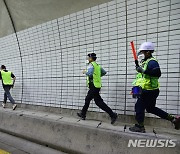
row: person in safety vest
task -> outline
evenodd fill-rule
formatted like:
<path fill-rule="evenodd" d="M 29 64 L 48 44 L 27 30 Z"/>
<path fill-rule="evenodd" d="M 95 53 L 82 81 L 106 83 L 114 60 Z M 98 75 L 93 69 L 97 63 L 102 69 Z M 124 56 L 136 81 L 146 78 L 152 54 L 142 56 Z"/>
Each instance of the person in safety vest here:
<path fill-rule="evenodd" d="M 95 102 L 97 106 L 101 108 L 103 110 L 108 113 L 111 118 L 111 124 L 114 124 L 117 119 L 117 113 L 114 113 L 111 108 L 106 105 L 100 95 L 100 90 L 102 85 L 101 82 L 101 77 L 105 75 L 107 72 L 98 64 L 97 64 L 96 60 L 97 58 L 95 53 L 90 53 L 89 55 L 88 53 L 88 58 L 87 58 L 89 63 L 88 68 L 88 69 L 83 71 L 83 75 L 84 73 L 87 77 L 87 85 L 89 89 L 89 90 L 85 99 L 85 104 L 82 109 L 80 113 L 77 113 L 78 116 L 83 120 L 85 120 L 87 111 L 91 100 L 94 99 Z"/>
<path fill-rule="evenodd" d="M 135 117 L 137 122 L 134 126 L 129 128 L 130 131 L 136 132 L 140 132 L 145 133 L 144 121 L 145 115 L 145 108 L 148 113 L 156 114 L 155 115 L 167 120 L 171 121 L 174 125 L 176 130 L 180 128 L 180 117 L 178 118 L 171 115 L 161 109 L 157 107 L 156 106 L 156 100 L 159 95 L 159 89 L 160 85 L 158 80 L 161 75 L 161 72 L 160 67 L 158 61 L 151 55 L 154 51 L 154 47 L 153 43 L 149 42 L 143 42 L 138 50 L 144 55 L 144 59 L 141 65 L 141 66 L 136 67 L 136 71 L 140 73 L 141 73 L 141 77 L 143 77 L 138 79 L 135 84 L 140 87 L 141 87 L 142 91 L 140 96 L 137 100 L 136 104 L 135 105 L 135 110 L 136 114 Z"/>
<path fill-rule="evenodd" d="M 15 82 L 16 78 L 14 74 L 11 72 L 7 70 L 6 71 L 6 66 L 2 65 L 1 67 L 0 78 L 2 81 L 3 88 L 5 92 L 4 93 L 4 100 L 2 104 L 3 108 L 7 107 L 6 106 L 7 101 L 7 97 L 13 105 L 13 110 L 15 110 L 17 106 L 17 104 L 15 104 L 15 102 L 10 93 L 10 89 L 14 87 Z"/>

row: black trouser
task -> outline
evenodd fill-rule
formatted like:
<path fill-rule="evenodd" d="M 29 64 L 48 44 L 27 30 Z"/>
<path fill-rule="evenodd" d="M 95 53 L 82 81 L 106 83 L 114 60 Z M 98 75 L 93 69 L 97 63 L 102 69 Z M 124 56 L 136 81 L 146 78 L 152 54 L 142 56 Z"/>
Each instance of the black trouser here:
<path fill-rule="evenodd" d="M 145 112 L 145 108 L 147 112 L 150 113 L 154 114 L 164 119 L 165 119 L 169 120 L 167 119 L 168 117 L 168 113 L 166 113 L 166 112 L 162 110 L 157 107 L 155 107 L 156 105 L 156 100 L 159 94 L 159 89 L 155 90 L 143 90 L 141 95 L 138 99 L 135 105 L 136 119 L 139 124 L 143 123 L 144 122 Z"/>
<path fill-rule="evenodd" d="M 100 93 L 100 88 L 96 88 L 94 85 L 90 85 L 90 87 L 88 88 L 90 88 L 85 99 L 85 104 L 82 110 L 82 115 L 85 116 L 89 106 L 91 100 L 94 99 L 95 102 L 98 107 L 99 107 L 104 111 L 108 113 L 110 117 L 113 117 L 114 116 L 114 112 L 106 105 L 101 97 L 99 91 Z"/>
<path fill-rule="evenodd" d="M 14 103 L 15 105 L 15 102 L 10 93 L 10 90 L 12 86 L 10 85 L 3 85 L 3 88 L 5 92 L 4 93 L 4 103 L 8 102 L 7 101 L 7 97 L 13 105 Z"/>

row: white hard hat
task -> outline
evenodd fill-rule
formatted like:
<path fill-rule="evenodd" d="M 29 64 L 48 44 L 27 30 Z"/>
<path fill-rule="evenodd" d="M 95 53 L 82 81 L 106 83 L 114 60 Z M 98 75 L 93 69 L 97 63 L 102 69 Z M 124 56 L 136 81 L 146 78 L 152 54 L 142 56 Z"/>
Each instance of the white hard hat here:
<path fill-rule="evenodd" d="M 139 49 L 139 51 L 154 51 L 154 44 L 151 42 L 145 42 L 143 43 L 142 43 Z"/>

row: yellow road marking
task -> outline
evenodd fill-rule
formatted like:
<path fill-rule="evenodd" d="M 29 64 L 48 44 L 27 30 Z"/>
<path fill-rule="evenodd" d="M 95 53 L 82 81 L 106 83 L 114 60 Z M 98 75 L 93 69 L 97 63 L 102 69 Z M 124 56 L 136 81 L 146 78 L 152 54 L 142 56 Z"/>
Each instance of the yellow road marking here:
<path fill-rule="evenodd" d="M 1 149 L 0 150 L 0 154 L 10 154 L 10 153 Z"/>

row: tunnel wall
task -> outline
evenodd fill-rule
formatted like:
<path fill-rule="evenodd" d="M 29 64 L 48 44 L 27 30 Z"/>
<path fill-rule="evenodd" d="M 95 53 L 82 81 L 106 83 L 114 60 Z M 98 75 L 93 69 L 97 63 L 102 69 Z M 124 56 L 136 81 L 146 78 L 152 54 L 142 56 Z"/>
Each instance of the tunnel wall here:
<path fill-rule="evenodd" d="M 18 32 L 17 35 L 21 52 L 21 57 L 17 44 L 17 39 L 14 34 L 9 35 L 0 39 L 0 58 L 2 64 L 6 64 L 8 69 L 13 71 L 17 78 L 17 82 L 15 87 L 11 92 L 18 103 L 75 109 L 81 109 L 84 103 L 84 99 L 87 91 L 86 82 L 86 77 L 82 75 L 82 71 L 86 66 L 86 55 L 90 52 L 95 52 L 98 58 L 97 61 L 109 73 L 102 79 L 103 85 L 101 92 L 102 97 L 107 104 L 115 111 L 120 114 L 125 114 L 134 115 L 134 109 L 135 101 L 130 94 L 133 81 L 135 77 L 135 68 L 130 46 L 130 41 L 134 40 L 137 49 L 142 42 L 147 41 L 152 41 L 155 45 L 155 51 L 154 56 L 158 59 L 162 73 L 160 80 L 160 95 L 157 101 L 157 106 L 172 114 L 180 114 L 180 47 L 179 43 L 180 37 L 180 17 L 179 19 L 180 3 L 178 0 L 135 0 L 118 0 L 105 3 L 46 22 Z M 102 111 L 92 102 L 90 106 L 91 111 Z M 0 94 L 0 98 L 3 98 L 3 90 L 1 89 Z M 147 116 L 151 116 L 149 113 Z"/>
<path fill-rule="evenodd" d="M 5 1 L 7 5 L 13 20 L 16 30 L 17 31 L 25 30 L 26 29 L 51 20 L 80 11 L 87 8 L 104 3 L 110 1 L 110 0 L 0 0 L 0 37 L 2 37 L 14 33 L 8 13 L 6 8 L 4 2 Z"/>

